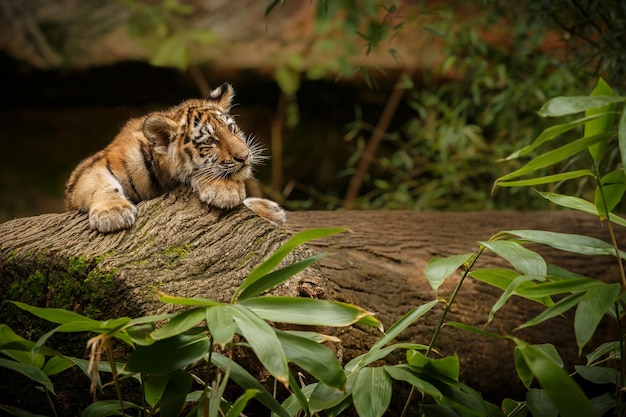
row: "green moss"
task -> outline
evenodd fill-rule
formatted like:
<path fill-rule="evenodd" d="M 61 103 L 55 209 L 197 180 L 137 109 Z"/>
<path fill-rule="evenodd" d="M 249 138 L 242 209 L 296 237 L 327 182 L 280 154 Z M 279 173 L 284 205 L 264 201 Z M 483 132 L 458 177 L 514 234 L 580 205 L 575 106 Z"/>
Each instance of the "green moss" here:
<path fill-rule="evenodd" d="M 192 249 L 192 245 L 188 243 L 183 245 L 174 245 L 167 247 L 162 253 L 155 255 L 161 258 L 164 263 L 166 267 L 173 267 L 178 264 L 181 260 L 185 258 L 191 253 Z"/>

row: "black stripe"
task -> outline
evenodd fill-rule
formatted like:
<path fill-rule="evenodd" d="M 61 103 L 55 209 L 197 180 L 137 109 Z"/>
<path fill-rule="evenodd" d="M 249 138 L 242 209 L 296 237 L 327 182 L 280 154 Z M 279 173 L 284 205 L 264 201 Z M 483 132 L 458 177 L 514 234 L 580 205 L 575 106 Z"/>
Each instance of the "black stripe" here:
<path fill-rule="evenodd" d="M 132 202 L 136 204 L 137 203 L 141 200 L 141 196 L 137 190 L 132 176 L 130 172 L 129 171 L 126 161 L 125 160 L 123 164 L 126 176 L 128 178 L 128 182 L 132 192 L 133 193 L 135 198 L 131 198 Z"/>
<path fill-rule="evenodd" d="M 144 142 L 140 142 L 140 148 L 141 152 L 144 162 L 145 168 L 148 172 L 150 179 L 151 184 L 155 185 L 160 189 L 164 189 L 161 183 L 156 175 L 155 170 L 154 159 L 150 145 Z"/>

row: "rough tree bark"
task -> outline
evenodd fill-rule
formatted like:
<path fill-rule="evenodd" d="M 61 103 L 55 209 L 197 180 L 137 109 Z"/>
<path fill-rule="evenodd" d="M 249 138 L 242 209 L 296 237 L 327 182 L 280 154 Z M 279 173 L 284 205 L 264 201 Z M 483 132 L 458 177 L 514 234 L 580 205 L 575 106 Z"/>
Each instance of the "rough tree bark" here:
<path fill-rule="evenodd" d="M 314 242 L 293 252 L 285 262 L 292 262 L 319 251 L 328 251 L 332 254 L 279 288 L 281 294 L 323 298 L 350 302 L 374 312 L 387 327 L 413 307 L 433 299 L 434 295 L 424 275 L 425 263 L 433 257 L 472 252 L 477 249 L 476 241 L 485 240 L 500 230 L 537 229 L 586 234 L 607 240 L 605 227 L 592 216 L 571 212 L 492 212 L 454 213 L 387 211 L 292 212 L 288 214 L 286 227 L 277 229 L 244 207 L 226 213 L 203 205 L 189 190 L 182 189 L 138 205 L 138 222 L 128 231 L 105 235 L 89 230 L 86 214 L 74 212 L 16 219 L 0 225 L 0 292 L 2 299 L 15 299 L 37 305 L 69 308 L 101 318 L 164 313 L 173 307 L 155 301 L 155 289 L 177 296 L 197 296 L 226 301 L 249 271 L 297 231 L 317 227 L 347 227 L 349 231 Z M 462 379 L 495 403 L 507 396 L 519 399 L 522 391 L 513 367 L 511 343 L 483 338 L 446 327 L 435 346 L 443 354 L 458 354 L 462 364 Z M 485 324 L 488 311 L 500 295 L 500 291 L 469 279 L 463 286 L 449 319 L 477 326 Z M 571 316 L 551 320 L 539 328 L 519 332 L 519 336 L 531 342 L 554 343 L 569 363 L 579 358 L 571 329 Z M 615 261 L 609 258 L 586 259 L 552 250 L 540 250 L 547 260 L 583 275 L 610 280 L 618 278 Z M 499 312 L 487 330 L 506 334 L 542 309 L 538 305 L 515 299 Z M 379 335 L 377 330 L 355 327 L 336 330 L 341 342 L 337 353 L 346 361 L 368 349 Z M 428 344 L 439 318 L 440 306 L 402 334 L 400 340 Z M 6 302 L 0 305 L 0 321 L 33 333 L 31 319 Z M 447 299 L 459 276 L 449 279 L 440 290 L 439 296 Z M 478 266 L 504 265 L 502 260 L 486 255 Z M 626 233 L 620 231 L 619 242 L 626 240 Z M 603 337 L 610 337 L 610 329 L 603 329 Z M 403 356 L 395 355 L 390 361 L 401 361 Z"/>

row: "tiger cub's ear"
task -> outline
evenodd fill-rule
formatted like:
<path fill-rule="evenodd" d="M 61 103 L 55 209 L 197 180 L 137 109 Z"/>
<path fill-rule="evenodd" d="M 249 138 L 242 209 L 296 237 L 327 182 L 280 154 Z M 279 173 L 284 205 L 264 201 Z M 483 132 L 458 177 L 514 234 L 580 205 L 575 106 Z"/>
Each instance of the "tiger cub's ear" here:
<path fill-rule="evenodd" d="M 223 83 L 221 86 L 215 89 L 210 92 L 207 98 L 208 101 L 213 102 L 220 107 L 221 107 L 224 112 L 228 113 L 232 106 L 232 100 L 235 93 L 233 87 L 228 83 Z"/>
<path fill-rule="evenodd" d="M 178 129 L 178 126 L 175 121 L 161 114 L 151 114 L 144 120 L 143 129 L 144 136 L 154 144 L 154 148 L 157 153 L 166 154 L 170 142 L 174 139 Z"/>

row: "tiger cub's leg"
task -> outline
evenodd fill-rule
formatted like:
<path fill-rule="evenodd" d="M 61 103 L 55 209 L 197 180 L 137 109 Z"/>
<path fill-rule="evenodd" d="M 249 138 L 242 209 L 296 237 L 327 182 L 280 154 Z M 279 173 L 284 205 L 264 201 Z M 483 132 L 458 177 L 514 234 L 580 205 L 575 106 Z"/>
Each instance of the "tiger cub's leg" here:
<path fill-rule="evenodd" d="M 214 207 L 228 209 L 233 208 L 240 205 L 246 197 L 245 182 L 229 179 L 218 179 L 194 178 L 191 182 L 192 189 L 197 192 L 201 200 Z"/>
<path fill-rule="evenodd" d="M 128 228 L 135 223 L 137 208 L 125 197 L 122 185 L 105 167 L 99 168 L 94 167 L 91 171 L 84 173 L 75 183 L 73 191 L 68 203 L 70 207 L 88 212 L 90 227 L 104 233 L 117 231 Z"/>

